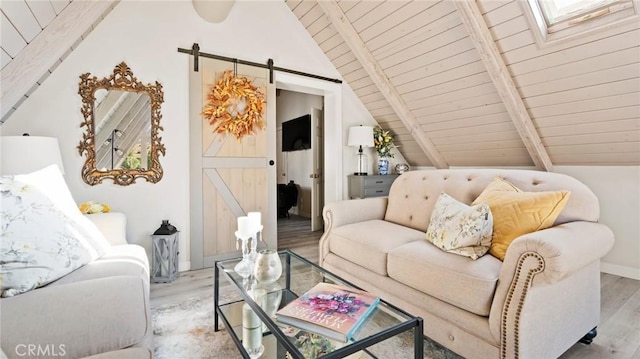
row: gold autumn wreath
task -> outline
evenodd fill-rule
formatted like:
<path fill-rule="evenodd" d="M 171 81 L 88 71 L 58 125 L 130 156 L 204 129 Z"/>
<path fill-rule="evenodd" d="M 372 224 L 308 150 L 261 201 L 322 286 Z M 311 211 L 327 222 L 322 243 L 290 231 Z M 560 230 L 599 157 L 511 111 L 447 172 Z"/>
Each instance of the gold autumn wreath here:
<path fill-rule="evenodd" d="M 233 71 L 227 69 L 217 84 L 212 86 L 210 92 L 207 96 L 207 103 L 204 108 L 202 114 L 214 128 L 214 132 L 219 133 L 229 133 L 234 135 L 238 139 L 248 134 L 254 133 L 256 126 L 259 130 L 264 128 L 264 123 L 262 118 L 265 102 L 264 95 L 257 87 L 253 86 L 246 77 L 236 77 Z"/>

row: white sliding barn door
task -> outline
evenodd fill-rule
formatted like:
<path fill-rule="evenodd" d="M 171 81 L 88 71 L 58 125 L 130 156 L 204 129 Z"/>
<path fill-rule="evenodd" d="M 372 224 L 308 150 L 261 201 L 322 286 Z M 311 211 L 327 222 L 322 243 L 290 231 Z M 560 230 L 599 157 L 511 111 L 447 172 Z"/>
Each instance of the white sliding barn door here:
<path fill-rule="evenodd" d="M 262 213 L 263 233 L 264 242 L 258 246 L 276 249 L 276 187 L 275 144 L 275 85 L 269 83 L 268 70 L 250 66 L 238 65 L 238 75 L 248 77 L 266 96 L 266 110 L 264 114 L 265 128 L 252 135 L 246 135 L 239 140 L 232 135 L 213 133 L 213 127 L 201 114 L 212 86 L 221 78 L 224 71 L 234 69 L 231 63 L 200 57 L 199 72 L 193 71 L 193 62 L 190 63 L 190 124 L 191 230 L 191 260 L 193 269 L 213 266 L 216 260 L 240 256 L 240 252 L 236 248 L 236 241 L 234 233 L 237 229 L 237 217 L 244 216 L 249 212 L 258 211 Z"/>

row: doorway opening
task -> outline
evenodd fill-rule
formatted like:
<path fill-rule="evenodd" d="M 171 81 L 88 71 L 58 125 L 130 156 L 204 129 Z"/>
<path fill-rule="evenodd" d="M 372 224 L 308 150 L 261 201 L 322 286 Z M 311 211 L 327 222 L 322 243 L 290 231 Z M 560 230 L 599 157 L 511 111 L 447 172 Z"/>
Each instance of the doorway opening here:
<path fill-rule="evenodd" d="M 302 240 L 307 232 L 322 231 L 323 226 L 322 213 L 324 202 L 323 158 L 324 150 L 324 96 L 315 94 L 283 89 L 276 89 L 276 156 L 278 221 L 277 221 L 279 245 L 298 239 Z"/>
<path fill-rule="evenodd" d="M 315 182 L 319 189 L 318 195 L 311 198 L 320 198 L 319 205 L 311 205 L 313 217 L 317 219 L 321 226 L 319 232 L 323 231 L 322 210 L 324 204 L 343 199 L 343 160 L 342 97 L 342 84 L 326 81 L 322 79 L 312 78 L 284 72 L 276 71 L 275 75 L 276 89 L 321 96 L 323 99 L 321 107 L 315 107 L 322 110 L 322 127 L 319 132 L 322 136 L 323 151 L 317 151 L 315 159 L 322 167 L 321 171 L 312 173 L 320 174 Z M 309 230 L 304 232 L 297 231 L 296 243 L 300 242 L 302 237 L 306 237 L 305 233 L 313 235 L 318 233 Z M 278 248 L 284 240 L 284 233 L 277 233 Z M 274 157 L 277 157 L 276 153 L 274 145 Z M 280 176 L 276 174 L 276 179 Z M 281 226 L 276 226 L 277 230 Z"/>

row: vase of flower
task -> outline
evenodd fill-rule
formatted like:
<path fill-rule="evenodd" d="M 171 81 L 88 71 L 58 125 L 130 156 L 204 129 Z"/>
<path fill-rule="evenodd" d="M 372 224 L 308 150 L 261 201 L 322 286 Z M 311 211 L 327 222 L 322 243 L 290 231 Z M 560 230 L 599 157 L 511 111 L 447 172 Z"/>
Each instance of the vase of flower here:
<path fill-rule="evenodd" d="M 379 157 L 378 162 L 378 174 L 381 175 L 388 175 L 389 171 L 389 159 L 386 157 Z"/>
<path fill-rule="evenodd" d="M 381 175 L 389 175 L 389 158 L 395 157 L 391 151 L 393 144 L 393 137 L 389 130 L 384 130 L 378 126 L 374 128 L 374 145 L 376 152 L 378 155 L 378 173 Z"/>

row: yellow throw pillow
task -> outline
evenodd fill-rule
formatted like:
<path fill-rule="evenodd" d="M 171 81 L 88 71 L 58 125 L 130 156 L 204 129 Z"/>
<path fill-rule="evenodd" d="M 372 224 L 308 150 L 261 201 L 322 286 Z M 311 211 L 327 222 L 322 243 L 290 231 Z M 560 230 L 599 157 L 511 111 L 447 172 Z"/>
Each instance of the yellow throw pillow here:
<path fill-rule="evenodd" d="M 566 191 L 542 192 L 524 192 L 508 181 L 496 177 L 472 204 L 488 203 L 493 216 L 493 234 L 491 246 L 489 253 L 503 261 L 508 247 L 518 236 L 551 227 L 565 206 L 569 198 L 570 192 Z"/>

